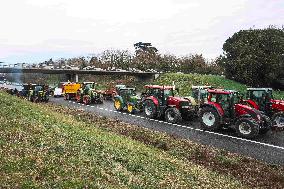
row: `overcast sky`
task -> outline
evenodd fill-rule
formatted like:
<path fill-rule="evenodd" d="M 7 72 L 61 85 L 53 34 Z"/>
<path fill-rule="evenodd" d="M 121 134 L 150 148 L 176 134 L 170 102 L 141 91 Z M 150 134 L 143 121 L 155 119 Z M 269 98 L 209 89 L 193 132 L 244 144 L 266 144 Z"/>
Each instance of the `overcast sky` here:
<path fill-rule="evenodd" d="M 127 49 L 134 52 L 133 44 L 140 41 L 145 42 L 150 42 L 162 53 L 168 53 L 180 56 L 195 53 L 202 54 L 207 58 L 214 58 L 222 53 L 222 46 L 225 40 L 241 29 L 262 28 L 274 25 L 281 27 L 284 23 L 284 0 L 12 0 L 6 1 L 0 0 L 0 61 L 13 63 L 18 62 L 36 62 L 46 60 L 50 58 L 71 57 L 101 52 L 106 49 Z"/>

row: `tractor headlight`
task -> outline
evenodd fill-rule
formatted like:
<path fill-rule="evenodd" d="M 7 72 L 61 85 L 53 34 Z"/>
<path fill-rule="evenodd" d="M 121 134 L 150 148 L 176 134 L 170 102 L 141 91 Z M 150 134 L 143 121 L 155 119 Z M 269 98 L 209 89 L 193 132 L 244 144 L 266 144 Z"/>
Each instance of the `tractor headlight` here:
<path fill-rule="evenodd" d="M 261 121 L 261 115 L 258 114 L 257 117 L 258 120 Z"/>

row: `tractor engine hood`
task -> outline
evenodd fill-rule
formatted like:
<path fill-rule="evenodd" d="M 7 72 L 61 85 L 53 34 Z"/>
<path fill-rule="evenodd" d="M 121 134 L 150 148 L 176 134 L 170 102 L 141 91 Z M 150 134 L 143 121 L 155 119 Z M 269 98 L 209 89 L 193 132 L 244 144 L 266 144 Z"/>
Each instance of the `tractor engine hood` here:
<path fill-rule="evenodd" d="M 184 98 L 180 97 L 178 97 L 171 96 L 167 98 L 168 101 L 179 102 L 183 101 L 187 102 L 190 101 Z"/>
<path fill-rule="evenodd" d="M 284 106 L 284 100 L 271 100 L 271 103 L 275 104 L 279 104 Z"/>

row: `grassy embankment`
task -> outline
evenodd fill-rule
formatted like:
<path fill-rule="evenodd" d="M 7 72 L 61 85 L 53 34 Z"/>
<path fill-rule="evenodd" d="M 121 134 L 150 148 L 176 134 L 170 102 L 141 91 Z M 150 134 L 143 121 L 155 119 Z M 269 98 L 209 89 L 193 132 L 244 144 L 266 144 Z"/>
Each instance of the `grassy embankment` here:
<path fill-rule="evenodd" d="M 281 166 L 270 166 L 255 160 L 205 146 L 165 134 L 145 129 L 78 110 L 50 104 L 33 104 L 0 92 L 0 153 L 0 187 L 17 187 L 21 188 L 25 186 L 58 187 L 78 187 L 89 186 L 97 188 L 200 188 L 284 188 L 284 172 Z"/>
<path fill-rule="evenodd" d="M 154 83 L 162 85 L 172 85 L 172 82 L 175 81 L 175 85 L 180 88 L 180 95 L 187 96 L 192 93 L 191 92 L 191 86 L 194 85 L 211 85 L 217 88 L 221 88 L 237 90 L 243 93 L 245 93 L 247 86 L 231 80 L 224 78 L 226 77 L 210 75 L 192 74 L 180 74 L 170 73 L 168 74 L 164 74 L 159 77 Z M 276 99 L 284 98 L 284 91 L 274 91 L 274 95 Z"/>
<path fill-rule="evenodd" d="M 162 187 L 177 188 L 242 188 L 243 186 L 237 180 L 226 175 L 222 175 L 191 162 L 180 159 L 155 147 L 145 145 L 139 142 L 102 129 L 96 126 L 99 122 L 89 123 L 77 120 L 71 115 L 51 111 L 48 105 L 33 104 L 15 97 L 0 92 L 0 164 L 0 187 L 16 188 L 31 187 L 42 187 L 46 188 L 63 187 L 81 187 L 86 186 L 98 188 L 158 188 Z"/>

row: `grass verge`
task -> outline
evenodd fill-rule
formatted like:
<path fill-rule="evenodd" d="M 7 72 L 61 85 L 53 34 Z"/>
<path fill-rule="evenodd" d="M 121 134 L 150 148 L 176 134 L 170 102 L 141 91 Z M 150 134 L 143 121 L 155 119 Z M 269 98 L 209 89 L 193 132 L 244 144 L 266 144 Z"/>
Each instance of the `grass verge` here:
<path fill-rule="evenodd" d="M 123 132 L 130 132 L 130 130 L 123 130 L 116 132 L 106 126 L 111 123 L 116 130 L 120 123 L 103 118 L 89 116 L 79 115 L 77 111 L 47 104 L 34 104 L 1 92 L 0 94 L 0 188 L 29 188 L 33 187 L 54 188 L 81 188 L 85 187 L 98 188 L 245 188 L 246 186 L 237 179 L 227 174 L 221 174 L 192 161 L 188 161 L 184 158 L 179 158 L 179 149 L 175 154 L 163 149 L 164 144 L 151 145 L 144 145 L 139 138 L 149 134 L 143 130 L 137 130 L 133 137 L 122 136 Z M 152 138 L 169 136 L 148 132 L 153 136 L 148 140 L 151 144 Z"/>

